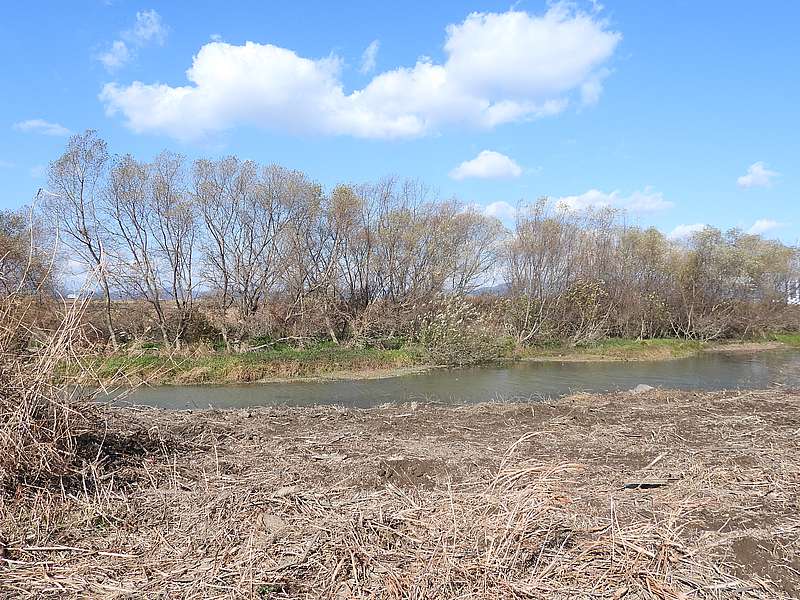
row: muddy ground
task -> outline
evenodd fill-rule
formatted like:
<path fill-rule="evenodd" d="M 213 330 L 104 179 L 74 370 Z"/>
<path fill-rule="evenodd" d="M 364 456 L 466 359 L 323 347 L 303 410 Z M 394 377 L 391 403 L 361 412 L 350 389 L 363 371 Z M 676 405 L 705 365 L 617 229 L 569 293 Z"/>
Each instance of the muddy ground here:
<path fill-rule="evenodd" d="M 108 459 L 109 472 L 94 489 L 66 489 L 31 500 L 30 489 L 2 505 L 3 541 L 0 592 L 5 597 L 52 597 L 435 598 L 800 598 L 800 391 L 778 390 L 701 393 L 652 391 L 640 394 L 578 395 L 552 402 L 466 406 L 404 404 L 363 410 L 326 407 L 181 412 L 117 409 L 110 415 L 106 447 L 119 447 Z"/>

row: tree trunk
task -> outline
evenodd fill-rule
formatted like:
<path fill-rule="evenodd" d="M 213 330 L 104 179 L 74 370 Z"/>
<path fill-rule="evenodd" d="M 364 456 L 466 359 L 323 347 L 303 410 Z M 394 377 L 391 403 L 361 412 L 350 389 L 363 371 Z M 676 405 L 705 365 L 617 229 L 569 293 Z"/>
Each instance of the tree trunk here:
<path fill-rule="evenodd" d="M 105 298 L 105 320 L 112 346 L 115 351 L 119 349 L 119 345 L 115 333 L 112 320 L 112 302 L 110 294 L 110 290 L 106 277 L 102 276 L 102 282 Z"/>

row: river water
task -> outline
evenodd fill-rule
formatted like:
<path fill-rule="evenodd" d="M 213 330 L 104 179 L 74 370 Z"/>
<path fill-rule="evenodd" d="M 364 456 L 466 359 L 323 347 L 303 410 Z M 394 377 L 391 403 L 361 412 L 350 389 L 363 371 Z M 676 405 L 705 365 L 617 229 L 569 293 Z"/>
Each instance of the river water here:
<path fill-rule="evenodd" d="M 800 353 L 788 350 L 774 350 L 754 353 L 707 353 L 684 359 L 659 361 L 603 362 L 525 362 L 455 369 L 439 369 L 421 373 L 381 379 L 249 384 L 245 385 L 169 385 L 139 388 L 125 398 L 125 403 L 174 409 L 250 407 L 254 406 L 331 404 L 347 406 L 369 407 L 391 402 L 432 401 L 451 403 L 471 403 L 489 401 L 533 400 L 558 397 L 579 391 L 598 392 L 626 390 L 641 384 L 664 388 L 691 390 L 742 389 L 765 388 L 776 384 L 800 388 Z"/>

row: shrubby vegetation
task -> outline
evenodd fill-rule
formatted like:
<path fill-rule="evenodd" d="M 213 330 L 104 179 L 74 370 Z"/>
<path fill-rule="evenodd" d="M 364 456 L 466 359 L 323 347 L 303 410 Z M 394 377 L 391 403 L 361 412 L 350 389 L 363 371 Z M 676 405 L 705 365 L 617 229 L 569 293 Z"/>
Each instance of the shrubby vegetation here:
<path fill-rule="evenodd" d="M 512 327 L 521 343 L 558 339 L 579 345 L 607 337 L 657 338 L 670 337 L 698 340 L 761 335 L 773 329 L 797 328 L 797 312 L 786 306 L 786 284 L 798 276 L 797 249 L 738 230 L 722 231 L 709 227 L 682 242 L 671 241 L 655 228 L 642 229 L 624 224 L 623 215 L 614 212 L 580 213 L 553 208 L 547 201 L 540 201 L 520 214 L 516 227 L 503 246 L 511 307 Z"/>
<path fill-rule="evenodd" d="M 33 229 L 19 215 L 3 215 L 0 221 L 0 287 L 25 278 L 43 298 L 58 285 L 46 275 L 48 256 L 93 275 L 97 283 L 89 313 L 95 343 L 113 350 L 154 344 L 177 351 L 193 345 L 229 352 L 315 346 L 321 342 L 361 349 L 423 348 L 435 362 L 457 364 L 489 359 L 508 352 L 510 346 L 561 344 L 585 346 L 607 338 L 676 338 L 702 341 L 798 330 L 798 309 L 786 305 L 786 282 L 798 278 L 798 249 L 737 230 L 723 232 L 710 227 L 683 241 L 671 241 L 656 229 L 632 226 L 617 211 L 576 212 L 543 199 L 520 206 L 516 222 L 509 232 L 499 221 L 453 199 L 441 200 L 419 182 L 390 179 L 362 185 L 340 184 L 329 192 L 300 172 L 231 157 L 191 162 L 166 151 L 147 163 L 128 155 L 110 156 L 105 143 L 90 131 L 71 139 L 63 155 L 50 165 L 48 188 L 39 194 Z M 42 275 L 22 277 L 22 269 Z"/>

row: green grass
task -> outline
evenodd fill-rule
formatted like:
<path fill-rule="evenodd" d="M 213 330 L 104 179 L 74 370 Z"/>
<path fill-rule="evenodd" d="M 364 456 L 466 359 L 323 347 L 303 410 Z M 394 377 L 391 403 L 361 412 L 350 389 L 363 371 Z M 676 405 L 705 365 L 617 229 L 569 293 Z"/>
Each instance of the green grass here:
<path fill-rule="evenodd" d="M 320 344 L 309 348 L 282 348 L 238 354 L 228 354 L 220 352 L 210 352 L 197 356 L 171 356 L 165 353 L 130 356 L 121 354 L 93 359 L 90 363 L 95 373 L 103 379 L 109 380 L 120 374 L 157 383 L 230 383 L 256 381 L 266 379 L 289 379 L 319 376 L 339 372 L 359 372 L 381 369 L 401 368 L 421 364 L 423 354 L 414 347 L 391 350 L 370 348 L 364 349 L 339 347 L 326 344 Z"/>
<path fill-rule="evenodd" d="M 357 376 L 371 371 L 399 369 L 426 364 L 426 353 L 417 346 L 407 345 L 391 349 L 368 348 L 362 349 L 337 346 L 329 342 L 323 342 L 303 349 L 280 345 L 271 349 L 239 354 L 230 354 L 217 350 L 208 350 L 196 356 L 171 356 L 162 349 L 153 348 L 138 357 L 121 354 L 95 358 L 89 361 L 95 373 L 105 380 L 110 380 L 122 374 L 135 380 L 140 379 L 155 383 L 235 383 L 265 380 L 286 380 L 319 377 L 338 373 Z M 608 338 L 585 346 L 577 347 L 555 344 L 514 349 L 512 358 L 532 360 L 655 360 L 688 357 L 710 347 L 706 343 L 670 338 L 661 338 L 640 340 L 627 338 Z M 800 347 L 800 334 L 776 334 L 768 338 L 795 347 Z"/>
<path fill-rule="evenodd" d="M 774 340 L 793 347 L 800 347 L 800 333 L 784 333 L 782 334 L 777 334 L 773 335 Z"/>
<path fill-rule="evenodd" d="M 650 353 L 654 351 L 667 351 L 674 356 L 686 356 L 702 350 L 705 344 L 697 341 L 669 338 L 656 338 L 643 340 L 620 338 L 614 338 L 601 341 L 586 348 L 590 351 L 594 350 L 609 353 Z"/>
<path fill-rule="evenodd" d="M 670 338 L 660 338 L 639 340 L 627 338 L 609 338 L 584 346 L 577 347 L 562 345 L 536 346 L 523 349 L 520 354 L 524 358 L 568 358 L 579 359 L 584 358 L 622 360 L 673 358 L 689 356 L 702 350 L 705 345 L 700 342 Z"/>

